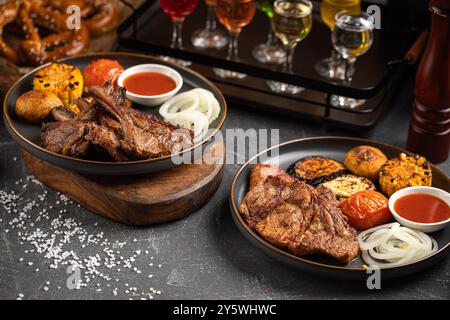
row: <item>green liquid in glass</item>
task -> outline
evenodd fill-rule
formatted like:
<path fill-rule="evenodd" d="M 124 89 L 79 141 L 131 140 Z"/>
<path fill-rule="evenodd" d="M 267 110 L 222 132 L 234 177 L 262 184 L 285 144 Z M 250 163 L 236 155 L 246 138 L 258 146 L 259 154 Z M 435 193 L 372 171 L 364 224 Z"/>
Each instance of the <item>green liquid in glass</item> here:
<path fill-rule="evenodd" d="M 273 16 L 273 3 L 276 1 L 274 0 L 256 0 L 256 1 L 259 5 L 260 10 L 264 12 L 269 18 L 272 18 Z"/>

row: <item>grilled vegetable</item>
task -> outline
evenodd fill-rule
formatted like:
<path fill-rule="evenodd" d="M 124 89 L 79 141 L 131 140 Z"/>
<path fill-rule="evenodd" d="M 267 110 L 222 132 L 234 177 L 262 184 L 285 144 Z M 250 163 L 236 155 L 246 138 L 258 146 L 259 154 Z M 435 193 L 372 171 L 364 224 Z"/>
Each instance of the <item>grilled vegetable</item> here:
<path fill-rule="evenodd" d="M 84 79 L 86 87 L 96 86 L 97 85 L 101 86 L 105 84 L 109 80 L 116 82 L 117 79 L 124 70 L 124 69 L 117 61 L 108 59 L 98 59 L 89 63 L 89 65 L 84 69 L 83 74 Z"/>
<path fill-rule="evenodd" d="M 395 192 L 406 187 L 417 186 L 431 186 L 432 182 L 432 170 L 429 164 L 425 158 L 418 155 L 411 156 L 404 153 L 400 153 L 399 157 L 390 160 L 381 168 L 379 180 L 380 186 L 384 194 L 390 196 Z"/>
<path fill-rule="evenodd" d="M 287 172 L 296 178 L 314 186 L 319 184 L 333 179 L 347 172 L 347 170 L 343 164 L 333 159 L 324 157 L 315 156 L 311 156 L 299 160 L 294 163 L 288 168 Z"/>
<path fill-rule="evenodd" d="M 361 191 L 342 201 L 340 207 L 343 214 L 347 216 L 349 224 L 353 227 L 359 230 L 365 230 L 386 223 L 392 219 L 392 215 L 389 210 L 388 205 L 388 199 L 380 193 L 372 190 L 364 190 L 366 191 Z"/>
<path fill-rule="evenodd" d="M 83 78 L 79 69 L 75 67 L 64 64 L 53 63 L 49 66 L 39 70 L 36 74 L 33 82 L 34 90 L 38 90 L 51 92 L 57 95 L 62 101 L 65 107 L 70 108 L 73 112 L 79 113 L 79 110 L 76 104 L 77 99 L 81 97 L 83 90 Z"/>
<path fill-rule="evenodd" d="M 369 146 L 359 146 L 352 149 L 348 152 L 344 161 L 345 166 L 355 175 L 367 178 L 373 181 L 377 181 L 378 179 L 381 168 L 388 160 L 386 156 L 382 151 L 377 148 Z"/>
<path fill-rule="evenodd" d="M 48 119 L 52 109 L 63 105 L 61 99 L 53 93 L 49 92 L 32 90 L 24 93 L 17 100 L 15 106 L 15 111 L 17 115 L 21 118 L 33 123 L 39 123 L 44 121 Z"/>
<path fill-rule="evenodd" d="M 338 199 L 343 198 L 347 198 L 358 192 L 365 190 L 375 190 L 375 185 L 369 180 L 365 178 L 349 174 L 345 174 L 334 179 L 324 183 L 320 184 L 320 185 L 328 188 L 335 194 Z"/>

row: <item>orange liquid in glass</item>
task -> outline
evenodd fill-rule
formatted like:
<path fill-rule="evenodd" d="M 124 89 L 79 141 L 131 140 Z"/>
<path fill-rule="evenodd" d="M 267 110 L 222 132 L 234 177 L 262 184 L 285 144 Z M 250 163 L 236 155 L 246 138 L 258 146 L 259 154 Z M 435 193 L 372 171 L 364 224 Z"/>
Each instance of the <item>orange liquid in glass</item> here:
<path fill-rule="evenodd" d="M 232 30 L 239 31 L 243 27 L 249 24 L 253 18 L 255 11 L 255 0 L 217 0 L 216 9 L 217 16 L 219 20 L 228 30 Z"/>

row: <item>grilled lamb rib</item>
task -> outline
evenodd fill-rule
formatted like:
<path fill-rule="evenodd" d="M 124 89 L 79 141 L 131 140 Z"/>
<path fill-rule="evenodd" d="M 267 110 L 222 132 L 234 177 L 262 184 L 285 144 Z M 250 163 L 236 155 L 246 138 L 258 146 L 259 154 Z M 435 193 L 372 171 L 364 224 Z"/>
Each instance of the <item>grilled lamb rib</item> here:
<path fill-rule="evenodd" d="M 110 156 L 117 161 L 128 161 L 129 159 L 125 154 L 122 149 L 118 137 L 114 131 L 104 126 L 98 125 L 94 123 L 90 123 L 87 127 L 87 133 L 83 138 L 88 141 L 92 144 L 100 147 L 107 151 Z"/>
<path fill-rule="evenodd" d="M 337 200 L 330 190 L 326 188 L 314 188 L 294 178 L 283 171 L 272 165 L 255 165 L 251 171 L 250 189 L 240 205 L 239 210 L 241 215 L 250 228 L 258 233 L 269 242 L 280 248 L 286 249 L 296 255 L 300 256 L 317 253 L 322 253 L 333 257 L 345 263 L 349 262 L 357 256 L 359 252 L 356 230 L 348 225 L 346 217 L 342 215 Z"/>
<path fill-rule="evenodd" d="M 179 151 L 180 145 L 184 148 L 192 146 L 192 131 L 184 129 L 179 129 L 158 119 L 155 117 L 125 106 L 123 98 L 125 92 L 123 88 L 110 89 L 110 84 L 102 87 L 96 86 L 88 89 L 88 94 L 94 97 L 99 105 L 103 110 L 111 115 L 115 119 L 103 119 L 118 134 L 120 146 L 123 150 L 130 158 L 143 159 L 152 158 L 169 155 L 175 151 Z M 116 120 L 120 125 L 120 129 L 112 120 Z"/>
<path fill-rule="evenodd" d="M 68 111 L 55 108 L 52 112 L 53 117 L 58 121 L 43 124 L 41 135 L 42 145 L 47 149 L 54 152 L 78 158 L 83 157 L 87 154 L 90 144 L 84 138 L 88 124 L 94 121 L 96 113 L 95 107 L 91 109 L 81 112 L 79 115 L 75 116 Z"/>
<path fill-rule="evenodd" d="M 65 108 L 56 108 L 52 110 L 52 115 L 56 122 L 44 124 L 41 136 L 43 146 L 51 151 L 75 157 L 82 157 L 86 156 L 90 146 L 103 149 L 116 161 L 128 161 L 132 159 L 142 159 L 153 158 L 171 154 L 192 146 L 193 134 L 191 130 L 178 128 L 158 119 L 154 116 L 125 106 L 125 89 L 115 86 L 110 81 L 103 86 L 92 87 L 84 91 L 86 95 L 77 102 L 84 104 L 84 111 L 77 115 Z"/>

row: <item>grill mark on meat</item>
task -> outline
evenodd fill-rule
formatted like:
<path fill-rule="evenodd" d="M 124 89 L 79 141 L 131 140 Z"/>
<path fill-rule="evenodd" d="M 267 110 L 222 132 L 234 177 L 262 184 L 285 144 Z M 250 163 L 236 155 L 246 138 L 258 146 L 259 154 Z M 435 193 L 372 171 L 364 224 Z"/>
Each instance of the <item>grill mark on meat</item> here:
<path fill-rule="evenodd" d="M 193 130 L 180 129 L 153 116 L 135 109 L 125 106 L 125 89 L 113 85 L 111 81 L 102 86 L 91 87 L 85 90 L 85 96 L 78 101 L 83 107 L 84 111 L 76 116 L 67 109 L 56 108 L 51 112 L 56 122 L 44 124 L 41 134 L 42 144 L 48 150 L 62 154 L 77 157 L 83 157 L 87 155 L 90 144 L 95 145 L 97 150 L 105 149 L 111 157 L 117 161 L 127 161 L 135 159 L 146 159 L 164 156 L 190 148 L 193 144 Z"/>
<path fill-rule="evenodd" d="M 114 132 L 106 127 L 97 125 L 92 123 L 87 126 L 88 132 L 84 138 L 94 145 L 100 146 L 107 151 L 112 158 L 118 161 L 127 161 L 129 160 L 124 153 L 121 147 L 119 140 Z"/>
<path fill-rule="evenodd" d="M 113 131 L 119 137 L 123 137 L 123 132 L 121 124 L 110 116 L 106 114 L 102 113 L 99 113 L 97 117 L 101 126 L 105 127 Z"/>
<path fill-rule="evenodd" d="M 356 230 L 349 226 L 346 217 L 341 213 L 338 202 L 330 190 L 324 187 L 316 189 L 294 178 L 272 165 L 255 165 L 252 169 L 250 181 L 250 188 L 239 207 L 240 214 L 251 229 L 258 233 L 269 242 L 278 247 L 285 249 L 298 256 L 319 253 L 329 255 L 343 262 L 347 263 L 357 256 L 359 252 L 359 246 L 356 236 Z"/>
<path fill-rule="evenodd" d="M 187 143 L 188 147 L 192 146 L 192 135 L 191 131 L 183 130 L 178 131 L 172 126 L 162 121 L 158 120 L 153 116 L 142 113 L 136 110 L 125 107 L 114 103 L 114 100 L 121 100 L 119 99 L 113 99 L 107 95 L 109 88 L 105 87 L 92 87 L 88 89 L 88 93 L 95 97 L 100 106 L 107 112 L 114 116 L 121 125 L 123 135 L 120 140 L 121 147 L 128 156 L 139 159 L 152 158 L 173 154 L 173 150 L 183 143 L 183 148 Z"/>
<path fill-rule="evenodd" d="M 50 151 L 66 155 L 77 157 L 85 155 L 82 151 L 71 147 L 75 145 L 80 145 L 83 140 L 86 124 L 80 121 L 74 120 L 68 120 L 70 121 L 54 122 L 43 124 L 43 127 L 41 137 L 43 146 Z M 83 147 L 82 150 L 87 149 Z"/>

